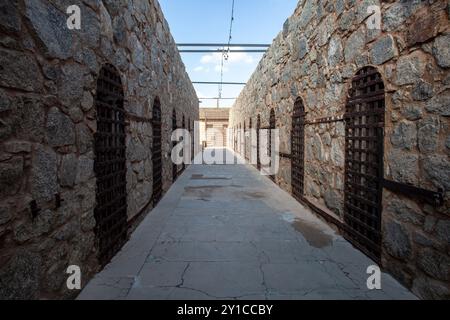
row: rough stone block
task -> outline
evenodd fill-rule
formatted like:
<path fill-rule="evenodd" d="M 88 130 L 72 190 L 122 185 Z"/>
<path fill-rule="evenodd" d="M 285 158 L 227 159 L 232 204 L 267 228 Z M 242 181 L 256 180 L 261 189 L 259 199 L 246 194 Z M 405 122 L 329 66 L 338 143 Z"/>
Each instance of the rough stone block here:
<path fill-rule="evenodd" d="M 418 144 L 420 152 L 427 153 L 436 152 L 438 146 L 439 140 L 440 126 L 440 122 L 438 117 L 431 117 L 420 121 L 418 124 Z"/>
<path fill-rule="evenodd" d="M 360 55 L 364 47 L 366 42 L 365 40 L 366 36 L 365 32 L 363 28 L 359 28 L 356 32 L 352 33 L 345 44 L 344 52 L 345 58 L 346 63 L 353 62 L 353 59 L 354 60 L 356 56 Z"/>
<path fill-rule="evenodd" d="M 447 117 L 450 116 L 450 95 L 449 93 L 445 93 L 443 94 L 434 96 L 434 97 L 427 102 L 426 107 L 425 107 L 427 111 L 432 113 Z"/>
<path fill-rule="evenodd" d="M 423 166 L 425 173 L 426 177 L 431 180 L 436 187 L 442 188 L 446 191 L 450 190 L 450 163 L 447 156 L 432 155 L 423 159 Z"/>
<path fill-rule="evenodd" d="M 18 1 L 16 0 L 10 0 L 8 1 L 2 1 L 0 4 L 0 28 L 11 32 L 20 32 L 21 28 L 21 21 L 20 19 Z"/>
<path fill-rule="evenodd" d="M 39 71 L 39 68 L 34 58 L 27 54 L 20 52 L 0 49 L 0 85 L 8 88 L 19 89 L 27 91 L 38 91 L 42 90 L 42 78 Z"/>
<path fill-rule="evenodd" d="M 17 192 L 17 188 L 20 187 L 23 174 L 24 166 L 24 161 L 22 157 L 15 157 L 10 160 L 0 163 L 0 194 L 2 195 L 13 194 Z"/>
<path fill-rule="evenodd" d="M 391 136 L 391 142 L 395 147 L 400 148 L 407 150 L 412 150 L 416 146 L 417 142 L 417 128 L 415 122 L 410 122 L 402 121 L 394 127 L 394 131 Z"/>
<path fill-rule="evenodd" d="M 33 159 L 33 163 L 30 180 L 31 188 L 31 192 L 34 199 L 38 200 L 42 199 L 48 201 L 53 199 L 58 190 L 57 175 L 57 157 L 54 151 L 40 146 L 35 152 Z"/>
<path fill-rule="evenodd" d="M 67 27 L 67 18 L 64 13 L 55 8 L 50 2 L 39 0 L 25 0 L 25 14 L 28 20 L 30 26 L 36 37 L 39 41 L 39 46 L 51 57 L 62 59 L 66 59 L 70 57 L 72 53 L 72 48 L 73 39 L 71 31 Z"/>
<path fill-rule="evenodd" d="M 384 233 L 383 242 L 384 246 L 389 254 L 396 258 L 404 260 L 410 258 L 412 252 L 412 248 L 408 232 L 406 230 L 403 226 L 398 223 L 393 221 L 385 222 L 383 235 Z"/>
<path fill-rule="evenodd" d="M 47 116 L 47 123 L 46 127 L 47 131 L 47 139 L 50 145 L 54 147 L 59 147 L 71 145 L 75 144 L 75 127 L 71 119 L 61 112 L 60 112 L 58 108 L 52 108 L 49 112 Z"/>
<path fill-rule="evenodd" d="M 66 155 L 62 158 L 62 162 L 60 171 L 59 175 L 59 179 L 61 186 L 66 187 L 73 187 L 75 183 L 75 180 L 77 176 L 78 164 L 78 160 L 75 154 L 68 154 L 70 155 Z"/>
<path fill-rule="evenodd" d="M 430 276 L 436 279 L 447 281 L 450 281 L 450 258 L 444 254 L 433 249 L 427 248 L 419 251 L 417 263 L 418 267 Z"/>
<path fill-rule="evenodd" d="M 418 179 L 419 171 L 419 159 L 418 155 L 409 153 L 403 152 L 399 150 L 391 150 L 387 156 L 390 172 L 394 180 L 399 182 L 412 184 L 413 185 L 417 185 L 419 178 Z"/>
<path fill-rule="evenodd" d="M 17 252 L 6 265 L 2 266 L 0 270 L 0 299 L 13 299 L 17 300 L 32 299 L 38 298 L 37 291 L 39 287 L 42 259 L 38 254 L 23 250 Z"/>
<path fill-rule="evenodd" d="M 450 66 L 450 45 L 449 47 L 450 40 L 450 35 L 444 35 L 437 37 L 434 42 L 433 49 L 433 53 L 437 61 L 438 65 L 444 68 L 449 68 Z"/>
<path fill-rule="evenodd" d="M 394 39 L 390 34 L 379 39 L 374 43 L 370 52 L 371 61 L 376 65 L 380 65 L 393 58 L 398 54 Z"/>

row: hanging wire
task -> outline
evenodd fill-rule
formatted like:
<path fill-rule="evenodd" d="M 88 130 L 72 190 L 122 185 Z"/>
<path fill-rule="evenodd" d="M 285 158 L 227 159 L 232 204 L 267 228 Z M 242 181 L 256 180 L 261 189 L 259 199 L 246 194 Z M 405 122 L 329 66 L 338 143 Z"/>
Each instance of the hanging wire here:
<path fill-rule="evenodd" d="M 223 84 L 224 64 L 225 61 L 228 61 L 229 57 L 230 50 L 230 46 L 232 39 L 232 33 L 234 20 L 234 16 L 235 0 L 232 0 L 231 20 L 230 23 L 229 36 L 227 45 L 227 49 L 223 48 L 222 52 L 221 67 L 221 80 L 220 80 L 218 96 L 219 98 L 217 104 L 218 109 L 220 106 L 220 99 L 222 98 Z"/>

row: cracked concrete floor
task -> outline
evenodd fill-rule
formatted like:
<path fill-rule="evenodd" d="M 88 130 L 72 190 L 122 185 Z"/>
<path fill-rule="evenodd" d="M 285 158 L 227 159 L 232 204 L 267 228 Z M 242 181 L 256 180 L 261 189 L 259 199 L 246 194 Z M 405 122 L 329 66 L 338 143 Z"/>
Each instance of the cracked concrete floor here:
<path fill-rule="evenodd" d="M 81 293 L 78 299 L 157 299 L 205 300 L 218 299 L 340 299 L 415 299 L 414 295 L 402 286 L 388 274 L 382 273 L 382 290 L 371 291 L 367 289 L 367 267 L 376 264 L 360 252 L 309 211 L 265 177 L 261 176 L 252 166 L 244 165 L 216 166 L 194 165 L 189 167 L 154 210 L 145 219 L 122 250 L 105 269 L 94 278 Z"/>

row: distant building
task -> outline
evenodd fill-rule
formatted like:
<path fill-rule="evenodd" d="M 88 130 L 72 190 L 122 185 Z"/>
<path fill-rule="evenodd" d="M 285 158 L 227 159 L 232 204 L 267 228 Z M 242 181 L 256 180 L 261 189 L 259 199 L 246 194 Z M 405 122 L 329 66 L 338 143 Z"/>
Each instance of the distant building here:
<path fill-rule="evenodd" d="M 229 118 L 230 108 L 204 108 L 200 110 L 200 140 L 203 146 L 208 147 L 227 147 L 227 133 L 229 122 Z"/>

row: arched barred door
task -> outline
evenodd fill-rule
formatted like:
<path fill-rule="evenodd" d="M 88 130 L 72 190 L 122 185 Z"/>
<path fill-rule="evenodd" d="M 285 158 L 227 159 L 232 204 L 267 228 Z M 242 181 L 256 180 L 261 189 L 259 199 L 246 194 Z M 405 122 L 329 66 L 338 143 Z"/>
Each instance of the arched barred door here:
<path fill-rule="evenodd" d="M 257 117 L 257 125 L 256 129 L 257 137 L 257 169 L 259 170 L 261 169 L 260 152 L 260 137 L 261 121 L 261 117 L 259 114 Z"/>
<path fill-rule="evenodd" d="M 182 129 L 186 129 L 186 124 L 185 115 L 183 115 L 182 120 Z M 183 161 L 182 168 L 182 172 L 184 172 L 186 168 L 186 165 L 184 160 Z M 184 158 L 184 151 L 182 151 L 182 152 L 183 160 Z"/>
<path fill-rule="evenodd" d="M 160 200 L 162 195 L 162 119 L 161 106 L 159 98 L 155 98 L 153 106 L 153 112 L 152 122 L 153 132 L 153 147 L 152 151 L 153 173 L 153 203 L 155 207 Z"/>
<path fill-rule="evenodd" d="M 293 196 L 298 200 L 302 200 L 304 193 L 304 152 L 305 148 L 304 144 L 305 136 L 305 110 L 302 99 L 298 98 L 295 103 L 293 112 L 292 121 L 291 144 L 291 153 L 292 151 L 291 160 L 292 190 Z"/>
<path fill-rule="evenodd" d="M 379 72 L 374 67 L 365 67 L 358 72 L 352 81 L 352 86 L 347 104 L 345 117 L 346 125 L 346 135 L 345 186 L 345 208 L 344 219 L 346 226 L 346 237 L 368 255 L 377 261 L 381 259 L 381 227 L 383 170 L 385 106 L 385 93 L 383 80 Z"/>
<path fill-rule="evenodd" d="M 250 118 L 249 121 L 249 145 L 248 158 L 251 162 L 252 160 L 252 154 L 254 150 L 252 149 L 254 149 L 252 132 L 253 126 L 252 118 Z"/>
<path fill-rule="evenodd" d="M 172 115 L 172 128 L 173 132 L 177 130 L 177 116 L 176 111 L 174 108 Z M 173 182 L 175 182 L 177 180 L 178 176 L 178 167 L 174 162 L 172 165 L 172 174 Z M 172 142 L 172 149 L 175 148 L 176 144 L 177 144 L 176 142 Z"/>
<path fill-rule="evenodd" d="M 273 157 L 274 155 L 272 151 L 272 141 L 273 137 L 272 130 L 276 129 L 276 118 L 274 109 L 271 109 L 270 114 L 270 123 L 269 128 L 268 149 L 268 154 L 270 157 L 271 161 L 271 165 L 272 167 Z M 270 175 L 272 176 L 269 176 L 271 180 L 275 182 L 276 180 L 276 176 L 274 175 Z"/>
<path fill-rule="evenodd" d="M 243 154 L 245 159 L 248 159 L 247 154 L 247 147 L 248 147 L 246 134 L 247 130 L 246 121 L 244 118 L 244 123 L 243 140 Z"/>
<path fill-rule="evenodd" d="M 97 112 L 97 131 L 95 135 L 95 153 L 94 170 L 97 178 L 96 199 L 96 205 L 94 212 L 96 223 L 95 231 L 99 262 L 103 266 L 107 264 L 121 248 L 127 239 L 127 211 L 126 168 L 126 138 L 125 123 L 124 94 L 121 79 L 117 70 L 111 65 L 107 64 L 102 67 L 97 82 L 97 90 L 95 100 L 95 104 Z"/>

